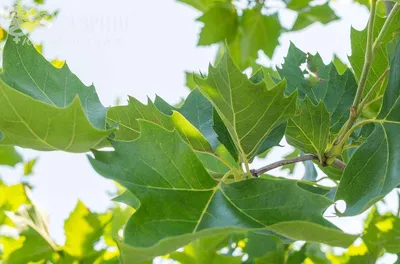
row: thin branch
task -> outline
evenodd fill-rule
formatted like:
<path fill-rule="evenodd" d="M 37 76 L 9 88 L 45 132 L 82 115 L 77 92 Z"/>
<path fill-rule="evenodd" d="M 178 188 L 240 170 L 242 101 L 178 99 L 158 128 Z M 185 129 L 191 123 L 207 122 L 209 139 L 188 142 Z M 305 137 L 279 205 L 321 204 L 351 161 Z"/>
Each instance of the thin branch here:
<path fill-rule="evenodd" d="M 251 174 L 256 177 L 260 176 L 264 173 L 279 167 L 290 164 L 307 161 L 310 160 L 318 160 L 318 156 L 313 154 L 309 154 L 307 155 L 301 156 L 293 158 L 283 160 L 275 162 L 271 164 L 265 166 L 258 169 L 253 169 L 251 170 Z M 346 164 L 341 161 L 337 159 L 332 164 L 342 170 L 345 168 Z"/>
<path fill-rule="evenodd" d="M 372 87 L 364 98 L 359 105 L 359 109 L 361 110 L 357 112 L 358 116 L 360 116 L 365 105 L 371 96 L 383 81 L 388 74 L 389 74 L 390 70 L 391 69 L 386 69 L 385 71 L 378 79 Z"/>
<path fill-rule="evenodd" d="M 333 165 L 337 167 L 343 171 L 344 171 L 345 167 L 346 169 L 346 164 L 340 160 L 339 159 L 335 159 L 333 163 Z"/>
<path fill-rule="evenodd" d="M 309 160 L 318 160 L 318 156 L 313 154 L 308 154 L 310 155 L 306 155 L 293 158 L 286 159 L 279 161 L 273 163 L 260 168 L 260 169 L 255 170 L 251 170 L 252 175 L 256 177 L 257 177 L 262 174 L 273 169 L 286 165 Z"/>
<path fill-rule="evenodd" d="M 358 106 L 362 98 L 367 82 L 368 75 L 371 67 L 372 61 L 374 59 L 373 46 L 374 24 L 375 20 L 376 6 L 376 0 L 372 0 L 371 3 L 371 8 L 367 32 L 367 39 L 365 55 L 363 68 L 362 71 L 359 81 L 359 83 L 353 105 L 356 111 L 358 110 Z"/>

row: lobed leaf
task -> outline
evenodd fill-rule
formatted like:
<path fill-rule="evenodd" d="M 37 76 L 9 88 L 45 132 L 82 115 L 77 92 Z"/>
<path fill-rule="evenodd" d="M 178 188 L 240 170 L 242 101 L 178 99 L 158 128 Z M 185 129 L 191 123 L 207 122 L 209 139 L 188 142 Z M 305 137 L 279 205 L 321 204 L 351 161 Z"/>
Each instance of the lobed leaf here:
<path fill-rule="evenodd" d="M 287 85 L 286 94 L 290 94 L 297 89 L 299 90 L 299 98 L 303 99 L 307 95 L 312 101 L 315 104 L 321 101 L 325 104 L 330 116 L 331 127 L 330 132 L 337 133 L 349 117 L 349 109 L 352 104 L 357 88 L 357 84 L 350 70 L 346 70 L 341 76 L 336 69 L 335 65 L 332 63 L 325 65 L 318 53 L 314 56 L 310 54 L 306 54 L 292 44 L 289 48 L 288 54 L 281 69 L 277 68 L 281 78 L 287 79 Z M 301 67 L 306 62 L 307 69 L 305 74 Z"/>
<path fill-rule="evenodd" d="M 95 91 L 93 86 L 87 87 L 70 71 L 67 65 L 58 70 L 47 61 L 40 54 L 30 42 L 27 36 L 23 35 L 18 39 L 8 38 L 4 49 L 3 68 L 0 79 L 0 145 L 13 145 L 40 150 L 62 150 L 70 152 L 86 152 L 90 149 L 95 147 L 109 135 L 114 130 L 106 130 L 105 118 L 107 109 L 102 106 Z M 11 25 L 18 23 L 16 18 Z M 17 28 L 17 32 L 22 34 L 21 30 Z"/>
<path fill-rule="evenodd" d="M 331 8 L 329 5 L 329 1 L 326 4 L 309 7 L 304 9 L 300 11 L 294 24 L 292 28 L 292 31 L 300 30 L 305 28 L 310 25 L 316 22 L 319 22 L 325 25 L 331 22 L 339 19 L 339 18 Z"/>
<path fill-rule="evenodd" d="M 201 92 L 210 100 L 224 124 L 232 140 L 236 149 L 243 158 L 250 160 L 256 155 L 259 148 L 266 138 L 271 135 L 275 128 L 281 125 L 294 113 L 295 109 L 297 95 L 293 94 L 288 97 L 284 97 L 285 81 L 281 82 L 272 89 L 268 89 L 263 81 L 256 83 L 251 82 L 245 75 L 241 73 L 228 54 L 225 54 L 216 68 L 210 66 L 207 79 L 195 78 Z"/>
<path fill-rule="evenodd" d="M 304 101 L 299 101 L 298 106 L 298 111 L 295 116 L 289 119 L 286 131 L 286 138 L 289 144 L 304 151 L 305 152 L 314 154 L 318 156 L 320 162 L 323 162 L 323 156 L 328 144 L 330 123 L 329 114 L 322 102 L 315 106 L 307 96 Z"/>
<path fill-rule="evenodd" d="M 97 172 L 106 177 L 117 181 L 134 194 L 140 201 L 140 206 L 125 227 L 125 242 L 131 246 L 121 246 L 122 250 L 132 250 L 132 252 L 122 252 L 125 258 L 135 257 L 130 264 L 172 251 L 198 238 L 238 231 L 245 231 L 253 229 L 267 229 L 292 239 L 309 240 L 334 245 L 347 245 L 353 241 L 355 237 L 344 234 L 323 218 L 321 213 L 332 203 L 326 197 L 315 194 L 299 187 L 295 181 L 261 178 L 226 184 L 213 180 L 193 151 L 182 139 L 177 132 L 170 132 L 150 122 L 141 121 L 141 134 L 137 140 L 130 142 L 112 141 L 115 151 L 111 152 L 93 151 L 95 158 L 90 158 L 90 161 Z M 292 195 L 282 195 L 283 191 Z"/>
<path fill-rule="evenodd" d="M 231 3 L 217 2 L 209 9 L 199 18 L 197 20 L 205 24 L 201 31 L 198 43 L 201 46 L 205 45 L 209 45 L 223 41 L 231 42 L 235 38 L 238 27 L 238 17 L 236 9 Z"/>
<path fill-rule="evenodd" d="M 279 38 L 282 28 L 276 15 L 271 15 L 269 16 L 262 14 L 261 10 L 255 9 L 247 9 L 243 11 L 241 22 L 242 34 L 240 38 L 240 44 L 242 60 L 244 61 L 249 58 L 253 58 L 255 61 L 258 57 L 258 51 L 262 49 L 268 57 L 272 57 L 275 49 L 279 44 L 278 38 Z"/>

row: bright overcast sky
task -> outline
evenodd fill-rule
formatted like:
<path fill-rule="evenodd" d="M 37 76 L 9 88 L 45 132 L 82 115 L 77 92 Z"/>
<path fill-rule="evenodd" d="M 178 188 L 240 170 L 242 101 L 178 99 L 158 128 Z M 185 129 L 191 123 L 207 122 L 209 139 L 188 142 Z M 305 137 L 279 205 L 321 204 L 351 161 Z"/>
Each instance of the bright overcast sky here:
<path fill-rule="evenodd" d="M 33 38 L 35 42 L 44 44 L 44 55 L 49 59 L 59 58 L 67 61 L 72 71 L 87 85 L 94 83 L 100 98 L 105 106 L 113 105 L 118 97 L 124 103 L 127 95 L 131 95 L 142 101 L 157 94 L 173 104 L 189 93 L 184 86 L 184 70 L 206 71 L 208 63 L 213 60 L 216 47 L 197 48 L 196 43 L 201 24 L 194 22 L 200 13 L 191 8 L 171 0 L 134 1 L 130 0 L 68 0 L 48 0 L 46 5 L 50 10 L 60 8 L 60 13 L 50 28 L 43 28 L 34 33 Z M 110 197 L 107 192 L 114 190 L 113 184 L 95 173 L 84 155 L 70 154 L 58 152 L 40 152 L 24 150 L 24 155 L 28 158 L 38 156 L 40 159 L 35 168 L 35 174 L 30 181 L 35 186 L 33 197 L 50 216 L 50 234 L 62 243 L 64 236 L 62 228 L 64 220 L 80 199 L 93 210 L 100 211 L 110 205 Z M 272 61 L 277 64 L 281 63 L 291 41 L 305 52 L 320 52 L 325 62 L 329 61 L 335 53 L 344 61 L 350 53 L 350 25 L 360 30 L 365 26 L 368 15 L 366 8 L 347 0 L 332 1 L 332 5 L 342 19 L 327 26 L 315 25 L 299 33 L 285 34 L 280 40 L 280 45 Z M 340 226 L 348 232 L 361 232 L 362 224 L 358 218 L 340 219 Z M 10 184 L 16 181 L 17 173 L 2 169 L 2 174 Z M 273 152 L 270 161 L 279 159 L 290 151 L 288 147 Z M 280 15 L 285 24 L 290 24 L 293 14 L 286 12 Z M 296 172 L 300 178 L 304 170 L 300 165 Z M 267 161 L 256 161 L 258 166 Z M 274 174 L 285 175 L 277 170 Z"/>

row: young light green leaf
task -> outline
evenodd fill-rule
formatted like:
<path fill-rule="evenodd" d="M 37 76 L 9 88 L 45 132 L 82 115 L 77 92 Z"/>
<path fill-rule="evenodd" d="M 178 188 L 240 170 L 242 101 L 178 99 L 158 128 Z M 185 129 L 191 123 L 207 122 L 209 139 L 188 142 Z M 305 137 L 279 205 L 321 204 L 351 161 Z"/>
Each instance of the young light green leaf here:
<path fill-rule="evenodd" d="M 54 67 L 39 54 L 26 36 L 21 36 L 18 42 L 12 37 L 8 38 L 4 49 L 3 72 L 0 77 L 0 144 L 7 145 L 13 145 L 40 150 L 62 150 L 72 152 L 85 152 L 94 147 L 108 136 L 113 130 L 106 130 L 105 117 L 107 109 L 102 106 L 95 91 L 93 86 L 87 87 L 70 71 L 66 65 L 60 69 Z M 13 23 L 17 23 L 16 18 Z"/>
<path fill-rule="evenodd" d="M 205 24 L 201 31 L 198 43 L 201 46 L 205 45 L 209 45 L 223 41 L 231 42 L 235 38 L 238 27 L 238 15 L 235 7 L 230 3 L 216 2 L 212 7 L 203 14 L 204 15 L 197 19 Z"/>
<path fill-rule="evenodd" d="M 209 74 L 207 79 L 195 78 L 200 90 L 211 102 L 221 118 L 227 129 L 234 143 L 236 148 L 241 154 L 243 158 L 249 160 L 255 156 L 260 146 L 273 130 L 283 123 L 293 114 L 295 110 L 297 94 L 293 94 L 286 98 L 283 93 L 286 83 L 283 81 L 270 90 L 266 86 L 265 82 L 254 83 L 249 80 L 246 75 L 242 74 L 230 57 L 229 54 L 225 54 L 216 68 L 209 66 Z"/>
<path fill-rule="evenodd" d="M 22 158 L 22 156 L 16 151 L 14 147 L 10 146 L 0 146 L 0 165 L 5 165 L 13 167 L 17 164 L 23 161 Z"/>
<path fill-rule="evenodd" d="M 66 240 L 65 244 L 63 248 L 65 252 L 74 257 L 79 258 L 83 258 L 95 253 L 94 244 L 98 242 L 103 233 L 105 227 L 110 221 L 112 216 L 111 214 L 101 215 L 93 213 L 80 201 L 78 201 L 77 205 L 73 211 L 65 222 L 64 228 L 65 232 Z"/>
<path fill-rule="evenodd" d="M 310 7 L 300 11 L 299 12 L 298 16 L 292 28 L 292 31 L 300 30 L 305 28 L 310 25 L 316 22 L 319 22 L 323 24 L 326 24 L 339 19 L 339 18 L 331 8 L 329 5 L 329 2 L 325 3 L 326 4 Z"/>
<path fill-rule="evenodd" d="M 282 29 L 277 16 L 275 15 L 271 15 L 269 16 L 262 14 L 261 10 L 256 9 L 244 9 L 241 21 L 242 32 L 243 32 L 240 39 L 241 43 L 241 52 L 242 60 L 246 60 L 248 58 L 253 58 L 255 61 L 258 57 L 258 51 L 263 50 L 267 56 L 272 57 L 275 49 L 279 45 L 278 39 L 280 35 Z"/>
<path fill-rule="evenodd" d="M 304 151 L 306 153 L 314 154 L 318 156 L 320 162 L 324 162 L 322 158 L 327 147 L 329 136 L 330 121 L 329 114 L 323 102 L 321 102 L 315 106 L 307 96 L 304 101 L 298 101 L 298 110 L 295 116 L 289 119 L 286 130 L 286 138 L 289 144 Z"/>
<path fill-rule="evenodd" d="M 111 152 L 94 151 L 95 159 L 90 157 L 90 161 L 97 172 L 106 177 L 116 180 L 129 190 L 140 200 L 141 204 L 139 208 L 129 221 L 125 230 L 125 242 L 134 247 L 142 248 L 143 252 L 154 254 L 165 249 L 165 241 L 169 240 L 167 249 L 171 251 L 201 237 L 222 234 L 228 232 L 258 228 L 269 230 L 290 238 L 316 241 L 334 245 L 345 245 L 351 243 L 355 237 L 344 234 L 323 218 L 321 214 L 331 203 L 329 199 L 305 190 L 297 185 L 296 181 L 260 178 L 227 184 L 213 180 L 193 151 L 182 139 L 177 132 L 170 132 L 150 122 L 141 121 L 141 135 L 137 140 L 130 142 L 112 141 L 115 151 Z M 281 196 L 283 191 L 295 194 L 288 196 Z M 290 208 L 289 212 L 282 208 Z"/>
<path fill-rule="evenodd" d="M 5 213 L 6 211 L 15 212 L 22 205 L 30 205 L 31 203 L 26 192 L 25 186 L 22 184 L 18 184 L 9 186 L 4 183 L 0 181 L 0 225 L 6 225 L 13 226 L 13 223 L 7 218 Z"/>
<path fill-rule="evenodd" d="M 392 61 L 390 74 L 381 111 L 375 123 L 375 130 L 357 150 L 353 155 L 343 174 L 335 199 L 346 201 L 346 208 L 345 215 L 356 215 L 366 210 L 396 187 L 400 182 L 400 178 L 398 172 L 400 170 L 399 163 L 400 155 L 397 148 L 400 144 L 399 131 L 400 133 L 400 104 L 399 100 L 400 96 L 400 42 L 396 49 L 396 55 Z"/>

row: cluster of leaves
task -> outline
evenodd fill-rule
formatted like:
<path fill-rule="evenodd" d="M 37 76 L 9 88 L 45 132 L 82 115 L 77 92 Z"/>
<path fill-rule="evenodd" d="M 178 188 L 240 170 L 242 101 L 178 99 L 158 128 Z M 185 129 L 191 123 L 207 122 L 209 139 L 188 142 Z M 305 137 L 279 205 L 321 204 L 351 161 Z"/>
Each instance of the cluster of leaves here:
<path fill-rule="evenodd" d="M 46 151 L 60 150 L 77 153 L 93 152 L 88 158 L 94 169 L 100 174 L 121 184 L 127 190 L 115 199 L 136 210 L 124 227 L 124 238 L 117 241 L 123 263 L 141 263 L 185 246 L 184 251 L 172 253 L 172 258 L 198 259 L 198 253 L 210 261 L 227 262 L 243 261 L 230 254 L 223 256 L 216 251 L 227 244 L 228 251 L 236 241 L 248 240 L 243 250 L 253 262 L 259 258 L 288 259 L 297 257 L 300 253 L 288 253 L 286 244 L 296 240 L 306 240 L 305 255 L 310 258 L 318 243 L 342 247 L 348 247 L 358 237 L 346 234 L 323 217 L 323 212 L 336 201 L 344 199 L 347 205 L 344 215 L 356 215 L 366 210 L 400 184 L 398 161 L 399 104 L 400 78 L 400 46 L 396 33 L 400 28 L 400 4 L 395 5 L 387 20 L 375 16 L 376 1 L 372 3 L 369 28 L 360 32 L 353 30 L 351 36 L 353 53 L 350 58 L 352 70 L 338 62 L 325 65 L 319 55 L 306 54 L 292 45 L 282 66 L 274 76 L 260 69 L 249 79 L 235 62 L 234 50 L 223 54 L 215 67 L 210 66 L 207 76 L 193 76 L 196 86 L 180 108 L 173 107 L 159 97 L 144 104 L 130 96 L 128 105 L 106 108 L 101 104 L 93 86 L 86 87 L 66 64 L 58 68 L 49 63 L 21 31 L 20 19 L 16 18 L 11 22 L 13 32 L 21 38 L 18 42 L 10 35 L 6 41 L 3 57 L 3 71 L 0 76 L 0 144 Z M 23 249 L 32 247 L 27 235 L 40 233 L 45 250 L 39 258 L 56 262 L 65 257 L 84 261 L 85 256 L 103 260 L 110 250 L 95 250 L 92 246 L 104 236 L 105 229 L 111 221 L 109 214 L 93 214 L 80 202 L 66 223 L 67 243 L 63 246 L 55 245 L 48 236 L 47 227 L 34 206 L 9 216 L 16 222 L 23 222 L 22 243 L 20 238 L 12 240 Z M 266 175 L 264 170 L 249 170 L 252 160 L 278 145 L 284 136 L 297 151 L 292 156 L 308 154 L 311 173 L 317 165 L 339 186 L 331 187 L 317 185 L 315 176 L 308 175 L 302 180 L 292 180 Z M 212 36 L 219 36 L 206 21 L 224 12 L 220 9 L 232 3 L 212 2 L 201 19 L 206 24 L 200 39 L 210 30 Z M 254 248 L 264 243 L 274 246 L 272 251 L 283 252 L 266 256 Z M 244 21 L 246 13 L 258 10 L 259 14 L 248 15 L 252 19 L 263 14 L 256 4 L 236 20 Z M 264 48 L 264 41 L 251 40 L 252 51 Z M 377 238 L 368 227 L 364 244 Z M 398 252 L 386 245 L 369 250 L 381 253 L 384 247 L 388 252 Z M 206 258 L 202 253 L 208 246 L 214 248 Z M 347 163 L 345 172 L 332 165 Z M 236 26 L 234 38 L 245 36 Z M 71 228 L 81 219 L 82 230 Z M 230 23 L 219 23 L 220 28 L 231 27 Z M 5 253 L 6 259 L 12 259 L 13 253 Z M 237 11 L 230 6 L 229 11 L 237 16 Z M 230 37 L 224 36 L 231 46 Z M 113 150 L 100 150 L 109 146 Z M 69 231 L 72 241 L 68 243 Z"/>
<path fill-rule="evenodd" d="M 284 33 L 291 32 L 303 29 L 317 22 L 324 24 L 340 19 L 329 5 L 329 1 L 319 5 L 315 5 L 309 0 L 255 1 L 256 0 L 246 1 L 248 5 L 244 5 L 241 1 L 217 0 L 177 0 L 193 7 L 203 14 L 197 19 L 204 24 L 199 35 L 198 45 L 202 46 L 214 44 L 219 44 L 219 50 L 216 62 L 218 62 L 222 54 L 229 48 L 231 56 L 237 66 L 242 70 L 251 67 L 256 71 L 259 67 L 256 62 L 260 50 L 271 59 L 276 48 L 279 44 L 279 37 Z M 290 28 L 283 27 L 278 15 L 281 10 L 289 10 L 297 15 L 295 22 Z M 193 73 L 186 72 L 187 86 L 193 90 L 196 85 L 193 80 Z"/>

